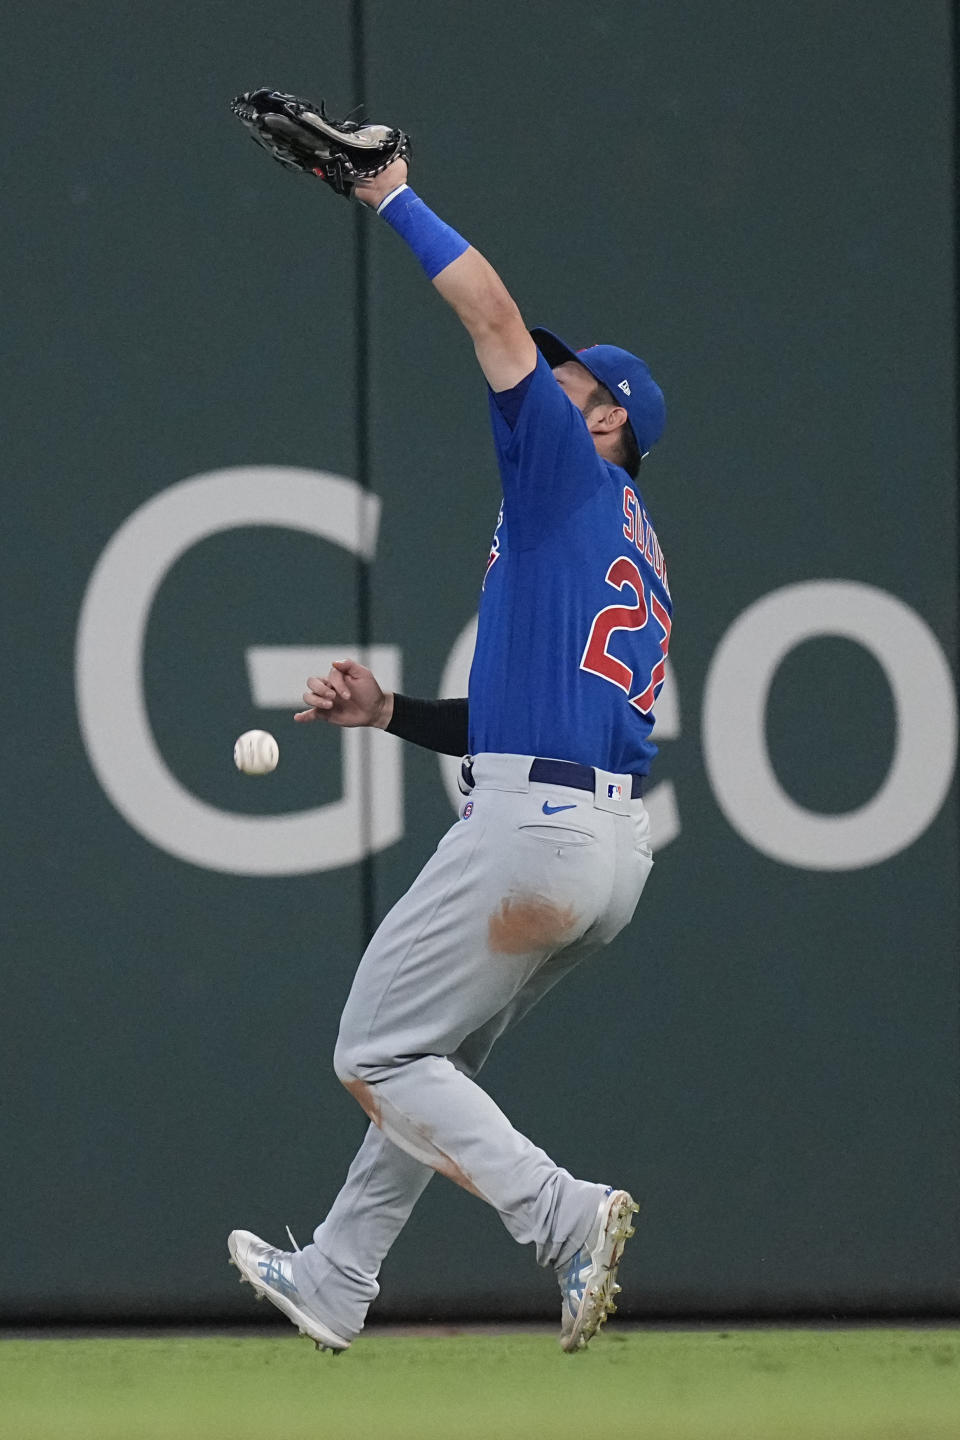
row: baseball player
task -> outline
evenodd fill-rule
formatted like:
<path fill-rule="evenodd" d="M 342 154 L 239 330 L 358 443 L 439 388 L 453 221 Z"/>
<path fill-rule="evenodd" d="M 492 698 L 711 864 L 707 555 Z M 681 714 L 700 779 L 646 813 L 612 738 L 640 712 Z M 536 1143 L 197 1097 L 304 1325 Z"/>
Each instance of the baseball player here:
<path fill-rule="evenodd" d="M 513 1126 L 475 1079 L 494 1042 L 576 964 L 612 940 L 630 920 L 651 869 L 649 822 L 641 795 L 652 758 L 653 705 L 664 676 L 672 609 L 664 558 L 637 483 L 640 462 L 663 432 L 664 397 L 641 359 L 605 343 L 576 352 L 547 330 L 528 330 L 513 299 L 488 261 L 429 209 L 409 185 L 403 157 L 355 187 L 356 196 L 405 241 L 469 335 L 487 385 L 503 498 L 482 580 L 478 635 L 467 700 L 428 702 L 383 692 L 370 670 L 349 659 L 307 682 L 300 722 L 377 726 L 435 750 L 464 756 L 461 813 L 412 886 L 384 919 L 363 956 L 341 1019 L 334 1069 L 372 1122 L 333 1206 L 305 1249 L 281 1250 L 242 1230 L 229 1235 L 229 1255 L 246 1278 L 322 1348 L 342 1352 L 359 1334 L 376 1295 L 380 1265 L 435 1170 L 496 1209 L 509 1233 L 555 1270 L 561 1293 L 561 1347 L 581 1350 L 614 1308 L 617 1269 L 637 1206 L 627 1189 L 573 1177 Z"/>

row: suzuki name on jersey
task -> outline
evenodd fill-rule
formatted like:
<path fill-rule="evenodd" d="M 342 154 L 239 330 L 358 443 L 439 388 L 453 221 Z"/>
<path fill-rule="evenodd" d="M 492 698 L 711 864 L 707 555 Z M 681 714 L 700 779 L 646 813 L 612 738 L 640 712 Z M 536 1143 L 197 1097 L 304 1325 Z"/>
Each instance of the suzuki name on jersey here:
<path fill-rule="evenodd" d="M 655 532 L 644 509 L 633 489 L 625 485 L 623 495 L 623 512 L 626 518 L 626 522 L 623 527 L 623 534 L 651 564 L 655 574 L 662 584 L 668 596 L 670 595 L 665 560 Z"/>

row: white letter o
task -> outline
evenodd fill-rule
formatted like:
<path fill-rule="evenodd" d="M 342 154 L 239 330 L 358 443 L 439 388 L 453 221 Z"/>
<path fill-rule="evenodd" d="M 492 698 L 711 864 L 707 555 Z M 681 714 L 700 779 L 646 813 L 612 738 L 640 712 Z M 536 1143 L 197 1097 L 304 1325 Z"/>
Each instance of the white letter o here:
<path fill-rule="evenodd" d="M 761 852 L 785 864 L 813 870 L 857 869 L 878 863 L 903 850 L 921 835 L 940 809 L 953 777 L 957 740 L 957 712 L 953 678 L 942 649 L 927 624 L 902 601 L 879 589 L 852 581 L 809 581 L 784 587 L 760 599 L 740 615 L 721 640 L 708 671 L 704 692 L 702 737 L 706 767 L 718 804 L 732 827 Z M 890 770 L 876 794 L 865 805 L 844 814 L 820 814 L 798 805 L 781 787 L 770 762 L 765 730 L 767 702 L 772 681 L 785 656 L 800 643 L 819 636 L 842 636 L 864 646 L 880 664 L 891 690 L 896 718 L 896 739 Z M 811 737 L 811 763 L 816 763 L 815 737 Z"/>

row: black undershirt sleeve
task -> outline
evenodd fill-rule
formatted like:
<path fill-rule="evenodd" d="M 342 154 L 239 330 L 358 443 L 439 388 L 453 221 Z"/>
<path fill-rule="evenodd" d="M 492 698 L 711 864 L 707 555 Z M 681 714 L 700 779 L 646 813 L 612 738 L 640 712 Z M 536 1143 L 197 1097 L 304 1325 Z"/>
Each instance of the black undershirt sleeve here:
<path fill-rule="evenodd" d="M 395 693 L 392 718 L 386 728 L 388 732 L 423 747 L 440 753 L 458 756 L 464 755 L 468 748 L 468 698 L 430 701 L 408 697 Z"/>

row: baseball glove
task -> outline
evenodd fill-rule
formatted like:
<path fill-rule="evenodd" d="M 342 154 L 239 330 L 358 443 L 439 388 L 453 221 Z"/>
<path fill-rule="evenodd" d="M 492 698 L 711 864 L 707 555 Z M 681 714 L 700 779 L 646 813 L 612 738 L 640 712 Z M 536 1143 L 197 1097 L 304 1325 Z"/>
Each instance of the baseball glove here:
<path fill-rule="evenodd" d="M 361 124 L 352 120 L 331 120 L 326 114 L 323 103 L 318 106 L 278 91 L 262 88 L 237 96 L 230 107 L 249 131 L 252 138 L 286 168 L 318 176 L 332 187 L 336 193 L 349 199 L 357 182 L 380 174 L 393 160 L 410 156 L 410 139 L 400 130 L 383 125 Z"/>

